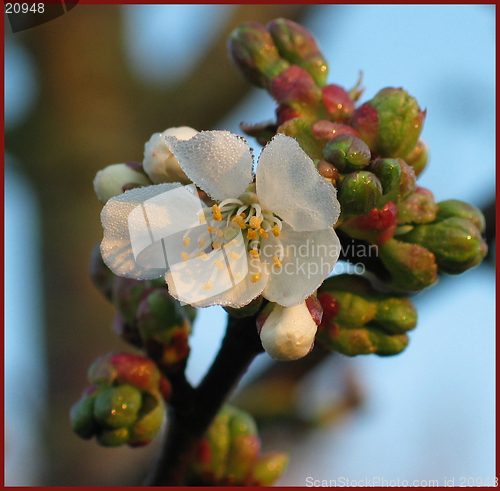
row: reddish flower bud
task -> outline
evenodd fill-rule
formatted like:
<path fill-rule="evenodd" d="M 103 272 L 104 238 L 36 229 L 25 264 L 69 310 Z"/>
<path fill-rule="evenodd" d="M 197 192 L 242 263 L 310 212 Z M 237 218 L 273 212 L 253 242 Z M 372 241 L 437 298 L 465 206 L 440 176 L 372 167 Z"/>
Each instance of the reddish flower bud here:
<path fill-rule="evenodd" d="M 296 65 L 291 65 L 288 69 L 284 70 L 280 75 L 271 79 L 269 89 L 271 94 L 278 103 L 297 103 L 310 106 L 316 106 L 321 99 L 321 91 L 316 85 L 313 78 L 307 71 Z"/>
<path fill-rule="evenodd" d="M 330 116 L 331 121 L 340 121 L 347 120 L 352 114 L 355 108 L 354 103 L 349 94 L 345 89 L 338 85 L 331 84 L 333 85 L 328 85 L 322 88 L 323 102 Z"/>

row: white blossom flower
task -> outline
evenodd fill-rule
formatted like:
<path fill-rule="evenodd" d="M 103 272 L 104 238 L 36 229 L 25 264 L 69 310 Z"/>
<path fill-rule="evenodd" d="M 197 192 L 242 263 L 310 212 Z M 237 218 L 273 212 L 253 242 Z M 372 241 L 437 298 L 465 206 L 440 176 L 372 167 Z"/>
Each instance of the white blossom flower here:
<path fill-rule="evenodd" d="M 272 311 L 264 323 L 261 330 L 260 335 L 262 346 L 271 357 L 280 361 L 288 361 L 300 359 L 309 353 L 313 345 L 317 329 L 317 325 L 304 301 L 292 307 L 283 307 L 279 305 L 275 305 Z"/>
<path fill-rule="evenodd" d="M 176 188 L 180 184 L 164 184 L 131 190 L 109 201 L 103 209 L 101 216 L 105 233 L 101 248 L 104 261 L 116 274 L 140 279 L 155 278 L 164 274 L 172 295 L 182 301 L 200 307 L 218 304 L 235 308 L 243 307 L 261 294 L 267 299 L 287 308 L 300 304 L 317 289 L 332 270 L 340 254 L 340 244 L 333 227 L 339 217 L 340 209 L 335 188 L 319 174 L 312 161 L 293 138 L 279 134 L 262 150 L 253 184 L 253 152 L 243 138 L 226 131 L 204 131 L 187 140 L 181 140 L 172 136 L 165 136 L 166 144 L 189 179 L 210 196 L 217 203 L 203 210 L 200 222 L 206 221 L 208 232 L 193 237 L 192 223 L 180 224 L 183 209 L 192 208 L 195 198 L 186 193 L 172 212 L 171 222 L 161 225 L 166 237 L 168 230 L 185 230 L 183 260 L 199 257 L 206 261 L 206 267 L 216 273 L 222 264 L 210 259 L 210 253 L 219 250 L 222 246 L 229 248 L 236 233 L 242 232 L 243 240 L 242 250 L 229 252 L 228 256 L 240 261 L 243 252 L 248 268 L 248 275 L 238 278 L 238 271 L 233 269 L 234 286 L 201 301 L 177 290 L 170 268 L 145 268 L 135 262 L 128 229 L 131 210 L 154 197 Z M 214 285 L 214 280 L 203 283 L 203 289 L 210 290 Z"/>
<path fill-rule="evenodd" d="M 143 166 L 145 171 L 153 183 L 157 184 L 167 182 L 179 182 L 186 184 L 190 182 L 189 178 L 186 176 L 178 162 L 169 149 L 165 140 L 165 136 L 173 136 L 181 140 L 188 140 L 199 132 L 191 127 L 183 126 L 170 128 L 161 133 L 156 133 L 152 135 L 149 141 L 145 144 Z"/>

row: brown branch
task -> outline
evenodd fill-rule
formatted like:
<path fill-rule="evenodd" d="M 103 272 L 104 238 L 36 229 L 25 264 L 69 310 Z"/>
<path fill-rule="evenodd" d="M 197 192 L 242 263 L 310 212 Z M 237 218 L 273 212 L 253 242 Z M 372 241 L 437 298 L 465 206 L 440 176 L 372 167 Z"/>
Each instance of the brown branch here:
<path fill-rule="evenodd" d="M 216 414 L 227 399 L 255 357 L 263 350 L 257 331 L 255 323 L 256 316 L 239 319 L 229 317 L 227 329 L 221 348 L 210 369 L 198 387 L 186 397 L 179 398 L 178 403 L 170 408 L 168 426 L 163 447 L 157 461 L 152 469 L 145 482 L 145 486 L 177 486 L 186 485 L 186 475 L 197 448 L 197 443 L 206 431 Z M 173 386 L 174 393 L 177 388 Z"/>

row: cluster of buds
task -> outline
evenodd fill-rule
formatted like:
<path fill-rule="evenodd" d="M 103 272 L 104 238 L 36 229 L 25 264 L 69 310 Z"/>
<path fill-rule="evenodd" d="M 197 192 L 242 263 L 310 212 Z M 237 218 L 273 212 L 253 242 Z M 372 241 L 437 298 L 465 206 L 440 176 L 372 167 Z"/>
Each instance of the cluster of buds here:
<path fill-rule="evenodd" d="M 148 358 L 126 353 L 104 355 L 96 360 L 89 369 L 88 378 L 91 385 L 85 389 L 80 400 L 73 405 L 70 415 L 74 432 L 84 439 L 95 437 L 102 446 L 119 446 L 125 444 L 136 447 L 148 444 L 159 431 L 165 416 L 165 402 L 170 398 L 171 390 L 170 382 L 162 375 L 154 362 Z"/>
<path fill-rule="evenodd" d="M 395 355 L 404 350 L 408 343 L 407 332 L 415 328 L 417 321 L 417 312 L 411 301 L 406 297 L 397 297 L 377 292 L 364 277 L 345 274 L 332 277 L 327 279 L 318 291 L 318 299 L 323 309 L 323 318 L 318 330 L 317 340 L 322 346 L 349 356 L 364 354 L 376 354 L 382 356 Z"/>
<path fill-rule="evenodd" d="M 401 88 L 383 88 L 370 100 L 356 107 L 356 103 L 362 92 L 357 86 L 350 90 L 327 84 L 327 63 L 312 35 L 300 25 L 286 19 L 277 19 L 266 26 L 250 23 L 241 25 L 230 35 L 229 48 L 232 60 L 249 82 L 266 89 L 278 104 L 276 124 L 242 124 L 242 130 L 264 144 L 276 133 L 283 133 L 294 138 L 315 162 L 319 172 L 337 188 L 342 212 L 336 228 L 349 238 L 378 247 L 381 266 L 385 271 L 381 278 L 395 292 L 417 292 L 435 283 L 439 273 L 458 274 L 480 263 L 486 253 L 486 245 L 480 234 L 484 231 L 484 218 L 476 207 L 454 200 L 436 203 L 431 192 L 417 185 L 416 181 L 427 165 L 428 155 L 427 145 L 420 137 L 426 114 L 411 95 Z"/>
<path fill-rule="evenodd" d="M 197 453 L 190 470 L 190 481 L 195 485 L 228 486 L 271 486 L 282 474 L 288 462 L 288 456 L 283 453 L 260 454 L 260 441 L 254 419 L 247 413 L 235 407 L 226 405 L 219 412 L 202 440 L 198 444 Z"/>
<path fill-rule="evenodd" d="M 91 257 L 91 277 L 95 285 L 101 292 L 115 307 L 117 311 L 113 328 L 124 340 L 145 351 L 160 367 L 164 373 L 173 372 L 184 369 L 190 350 L 188 340 L 191 329 L 191 325 L 196 315 L 196 309 L 187 306 L 181 307 L 180 303 L 170 295 L 162 278 L 154 280 L 135 280 L 114 275 L 103 262 L 97 245 Z"/>

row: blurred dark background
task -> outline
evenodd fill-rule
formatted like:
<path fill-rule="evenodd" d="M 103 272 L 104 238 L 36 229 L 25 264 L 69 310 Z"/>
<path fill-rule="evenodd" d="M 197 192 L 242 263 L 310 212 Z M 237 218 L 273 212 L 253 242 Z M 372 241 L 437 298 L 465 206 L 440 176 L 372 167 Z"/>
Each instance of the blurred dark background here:
<path fill-rule="evenodd" d="M 227 60 L 226 37 L 242 21 L 266 22 L 282 16 L 304 23 L 316 35 L 331 65 L 329 81 L 351 88 L 364 70 L 365 101 L 386 85 L 403 86 L 429 111 L 423 135 L 430 147 L 431 162 L 420 183 L 433 191 L 438 200 L 453 198 L 469 201 L 487 211 L 490 225 L 494 224 L 494 7 L 484 6 L 325 6 L 285 5 L 189 6 L 76 6 L 71 12 L 43 25 L 13 35 L 5 19 L 6 307 L 6 485 L 137 485 L 159 442 L 142 449 L 105 449 L 72 435 L 67 412 L 86 384 L 86 368 L 96 357 L 109 351 L 128 349 L 110 330 L 114 310 L 92 286 L 87 272 L 91 247 L 101 239 L 100 206 L 91 185 L 96 172 L 108 164 L 142 159 L 143 145 L 153 133 L 184 124 L 200 130 L 222 128 L 238 132 L 239 121 L 257 122 L 273 118 L 274 105 L 266 94 L 250 88 Z M 367 395 L 363 409 L 323 429 L 290 435 L 282 428 L 270 440 L 291 451 L 294 464 L 279 483 L 304 485 L 306 476 L 323 479 L 382 473 L 404 479 L 443 479 L 455 476 L 494 477 L 494 254 L 483 265 L 457 278 L 443 278 L 438 286 L 416 298 L 421 318 L 407 353 L 393 359 L 329 360 L 298 393 L 320 405 L 331 407 L 335 387 L 341 391 L 360 383 Z M 221 337 L 225 316 L 220 308 L 205 309 L 197 322 L 188 374 L 193 382 L 198 381 L 212 358 Z M 266 370 L 268 360 L 262 357 L 254 371 Z M 487 230 L 493 245 L 494 226 Z"/>

